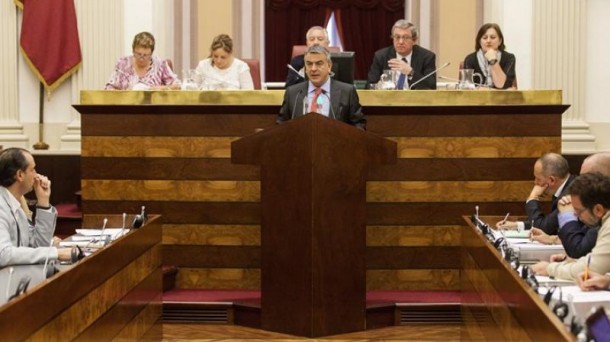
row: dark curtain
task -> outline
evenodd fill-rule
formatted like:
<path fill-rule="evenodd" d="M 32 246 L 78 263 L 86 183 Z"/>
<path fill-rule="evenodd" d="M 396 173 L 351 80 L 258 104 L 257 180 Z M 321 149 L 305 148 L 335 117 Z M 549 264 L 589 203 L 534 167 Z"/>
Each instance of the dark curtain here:
<path fill-rule="evenodd" d="M 295 1 L 285 0 L 267 0 L 265 14 L 265 72 L 267 81 L 285 81 L 288 69 L 286 64 L 289 64 L 293 45 L 304 45 L 306 31 L 312 26 L 325 26 L 326 10 L 325 6 L 320 6 L 320 0 L 314 0 Z"/>
<path fill-rule="evenodd" d="M 404 17 L 404 0 L 267 0 L 265 14 L 265 29 L 266 81 L 284 81 L 287 73 L 287 65 L 290 61 L 290 57 L 293 45 L 305 44 L 305 36 L 307 29 L 314 25 L 325 26 L 331 9 L 335 11 L 335 15 L 345 51 L 352 51 L 356 52 L 355 79 L 366 79 L 367 74 L 375 51 L 391 44 L 390 31 L 392 26 L 395 21 Z"/>
<path fill-rule="evenodd" d="M 390 37 L 392 25 L 398 20 L 404 18 L 404 1 L 390 0 L 369 1 L 361 0 L 353 0 L 351 6 L 344 7 L 335 12 L 335 17 L 338 21 L 337 24 L 341 27 L 342 31 L 343 47 L 345 51 L 355 51 L 355 79 L 366 80 L 369 68 L 372 62 L 375 50 L 391 45 L 392 41 Z"/>

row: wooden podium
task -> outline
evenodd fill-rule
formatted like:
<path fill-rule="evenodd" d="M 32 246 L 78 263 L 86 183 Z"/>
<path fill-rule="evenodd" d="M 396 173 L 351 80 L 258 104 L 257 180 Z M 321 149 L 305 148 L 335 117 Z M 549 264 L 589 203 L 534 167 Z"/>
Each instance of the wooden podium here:
<path fill-rule="evenodd" d="M 370 164 L 394 163 L 396 159 L 396 143 L 318 114 L 310 113 L 289 122 L 241 139 L 232 143 L 232 163 L 261 165 L 261 323 L 262 329 L 302 336 L 315 337 L 365 330 L 365 302 L 366 280 L 365 272 L 366 232 L 366 180 Z"/>

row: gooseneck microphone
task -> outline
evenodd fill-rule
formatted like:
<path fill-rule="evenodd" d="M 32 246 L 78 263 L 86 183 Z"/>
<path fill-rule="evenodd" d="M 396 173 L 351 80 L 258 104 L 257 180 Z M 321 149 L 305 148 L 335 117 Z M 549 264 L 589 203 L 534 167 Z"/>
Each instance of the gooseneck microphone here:
<path fill-rule="evenodd" d="M 126 227 L 126 222 L 127 214 L 125 213 L 123 213 L 122 220 L 122 226 L 119 232 L 115 235 L 113 239 L 117 239 L 123 235 L 125 231 Z"/>
<path fill-rule="evenodd" d="M 446 62 L 445 64 L 426 75 L 415 82 L 411 83 L 409 87 L 410 90 L 416 85 L 423 81 L 429 77 L 435 74 L 439 71 L 447 67 L 451 64 L 450 62 Z"/>
<path fill-rule="evenodd" d="M 295 100 L 292 112 L 291 113 L 291 120 L 294 119 L 295 114 L 298 102 L 299 96 L 303 93 L 303 89 L 300 89 L 295 98 Z M 304 115 L 304 112 L 303 113 Z"/>
<path fill-rule="evenodd" d="M 106 246 L 106 245 L 108 241 L 107 237 L 104 235 L 106 227 L 108 220 L 109 219 L 105 218 L 103 220 L 103 224 L 100 235 L 100 242 L 102 243 L 102 247 Z"/>

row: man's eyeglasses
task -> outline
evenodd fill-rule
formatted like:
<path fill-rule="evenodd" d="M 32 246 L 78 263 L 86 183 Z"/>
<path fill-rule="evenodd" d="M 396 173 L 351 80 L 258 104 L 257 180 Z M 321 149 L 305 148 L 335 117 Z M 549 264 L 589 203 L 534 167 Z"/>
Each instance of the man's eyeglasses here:
<path fill-rule="evenodd" d="M 143 60 L 146 60 L 150 58 L 152 54 L 143 54 L 134 52 L 133 55 L 135 58 Z"/>
<path fill-rule="evenodd" d="M 405 41 L 405 42 L 411 39 L 413 39 L 413 37 L 405 35 L 403 36 L 398 35 L 394 35 L 392 36 L 393 40 L 398 41 Z"/>

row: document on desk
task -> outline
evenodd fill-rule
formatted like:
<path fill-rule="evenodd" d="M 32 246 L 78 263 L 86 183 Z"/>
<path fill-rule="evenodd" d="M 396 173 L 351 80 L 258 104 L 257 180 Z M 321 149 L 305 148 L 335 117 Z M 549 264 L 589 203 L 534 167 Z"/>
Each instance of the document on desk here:
<path fill-rule="evenodd" d="M 535 275 L 536 279 L 540 285 L 545 287 L 554 286 L 574 286 L 576 282 L 569 280 L 563 279 L 559 279 L 552 277 L 547 276 Z"/>
<path fill-rule="evenodd" d="M 504 232 L 503 230 L 503 235 L 507 238 L 524 238 L 529 239 L 530 233 L 530 231 L 528 230 L 524 230 L 520 231 L 516 230 L 505 230 Z"/>
<path fill-rule="evenodd" d="M 121 228 L 107 228 L 105 229 L 77 229 L 75 230 L 77 234 L 80 234 L 86 236 L 100 236 L 103 232 L 105 236 L 106 235 L 114 236 L 118 234 L 121 230 L 125 230 Z"/>

